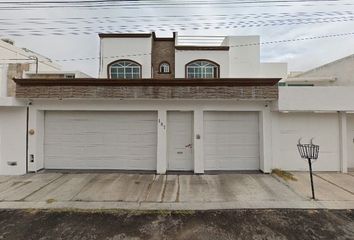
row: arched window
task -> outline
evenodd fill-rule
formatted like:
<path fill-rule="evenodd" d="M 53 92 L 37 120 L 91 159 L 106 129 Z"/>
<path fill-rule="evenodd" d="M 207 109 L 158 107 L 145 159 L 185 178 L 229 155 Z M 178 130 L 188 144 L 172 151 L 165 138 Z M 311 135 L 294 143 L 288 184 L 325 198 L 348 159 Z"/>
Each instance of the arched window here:
<path fill-rule="evenodd" d="M 116 79 L 137 79 L 141 78 L 141 66 L 139 63 L 129 60 L 117 60 L 119 61 L 112 62 L 108 67 L 108 72 L 109 78 Z"/>
<path fill-rule="evenodd" d="M 219 65 L 211 61 L 207 60 L 196 60 L 191 62 L 186 65 L 186 77 L 189 78 L 218 78 L 219 76 Z"/>
<path fill-rule="evenodd" d="M 170 73 L 170 65 L 166 62 L 164 62 L 160 64 L 159 69 L 159 73 Z"/>

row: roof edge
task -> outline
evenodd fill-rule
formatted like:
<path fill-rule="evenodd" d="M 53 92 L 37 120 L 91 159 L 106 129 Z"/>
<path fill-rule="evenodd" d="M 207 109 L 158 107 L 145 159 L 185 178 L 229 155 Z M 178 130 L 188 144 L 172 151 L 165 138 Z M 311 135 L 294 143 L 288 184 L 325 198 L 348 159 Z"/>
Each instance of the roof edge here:
<path fill-rule="evenodd" d="M 187 45 L 183 46 L 182 45 L 178 46 L 175 46 L 175 49 L 180 50 L 191 50 L 208 51 L 227 51 L 231 48 L 228 46 L 197 46 Z"/>
<path fill-rule="evenodd" d="M 273 86 L 277 84 L 282 78 L 229 78 L 207 79 L 193 79 L 177 78 L 172 80 L 170 79 L 113 79 L 91 78 L 60 79 L 53 79 L 49 78 L 45 79 L 37 79 L 35 78 L 31 79 L 16 78 L 12 79 L 20 86 Z"/>
<path fill-rule="evenodd" d="M 150 33 L 100 33 L 98 34 L 100 38 L 149 38 L 153 35 Z"/>

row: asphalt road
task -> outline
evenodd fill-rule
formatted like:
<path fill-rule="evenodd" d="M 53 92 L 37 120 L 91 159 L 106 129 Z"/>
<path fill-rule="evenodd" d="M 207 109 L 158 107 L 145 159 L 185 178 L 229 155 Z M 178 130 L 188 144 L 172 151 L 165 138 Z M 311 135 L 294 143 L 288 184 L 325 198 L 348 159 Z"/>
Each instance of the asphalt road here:
<path fill-rule="evenodd" d="M 191 239 L 195 240 L 202 239 L 212 240 L 235 239 L 329 239 L 354 239 L 354 210 L 294 210 L 282 209 L 280 210 L 235 210 L 213 211 L 179 211 L 175 212 L 163 211 L 136 212 L 132 211 L 79 211 L 63 210 L 59 211 L 49 210 L 0 210 L 0 239 L 14 239 L 18 240 L 25 239 L 55 239 L 72 240 L 105 239 L 114 240 L 131 239 L 135 240 L 142 239 Z"/>

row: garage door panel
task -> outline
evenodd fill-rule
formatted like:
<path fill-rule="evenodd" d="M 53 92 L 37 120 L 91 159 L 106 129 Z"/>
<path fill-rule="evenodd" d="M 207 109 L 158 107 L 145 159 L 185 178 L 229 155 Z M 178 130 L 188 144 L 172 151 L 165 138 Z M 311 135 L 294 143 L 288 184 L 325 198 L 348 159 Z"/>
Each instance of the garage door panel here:
<path fill-rule="evenodd" d="M 334 113 L 289 113 L 285 114 L 279 114 L 279 132 L 280 130 L 279 143 L 280 154 L 276 162 L 276 167 L 277 167 L 287 170 L 308 170 L 307 162 L 300 159 L 297 147 L 296 146 L 300 137 L 302 139 L 301 143 L 308 143 L 314 136 L 314 143 L 320 146 L 319 158 L 313 166 L 314 170 L 321 171 L 336 171 L 340 170 L 339 149 L 339 138 L 338 115 Z"/>
<path fill-rule="evenodd" d="M 258 142 L 258 138 L 259 138 L 258 134 L 238 134 L 239 138 L 235 138 L 233 134 L 217 134 L 213 133 L 215 134 L 206 134 L 205 137 L 206 143 L 207 141 L 209 145 L 217 143 L 222 144 L 226 144 L 232 142 L 235 144 L 253 144 Z"/>
<path fill-rule="evenodd" d="M 216 147 L 215 144 L 205 144 L 206 148 L 205 152 L 206 154 L 223 156 L 224 155 L 228 156 L 230 155 L 235 156 L 239 155 L 250 156 L 258 156 L 258 145 L 252 144 L 253 145 L 241 144 L 243 145 L 235 144 L 226 144 L 220 145 L 219 143 Z"/>
<path fill-rule="evenodd" d="M 233 159 L 227 159 L 219 161 L 215 161 L 215 159 L 206 159 L 205 163 L 209 166 L 208 170 L 226 170 L 224 171 L 231 170 L 254 170 L 259 168 L 259 164 L 256 163 L 258 159 L 259 158 L 242 158 L 240 157 L 236 159 L 232 158 Z M 250 162 L 254 163 L 253 166 Z"/>
<path fill-rule="evenodd" d="M 214 112 L 209 111 L 211 112 L 206 112 L 205 116 L 204 114 L 204 119 L 208 121 L 212 120 L 221 121 L 242 121 L 246 122 L 250 120 L 250 118 L 257 119 L 258 119 L 257 115 L 255 115 L 255 112 L 244 112 L 224 111 L 212 111 Z"/>
<path fill-rule="evenodd" d="M 102 169 L 152 170 L 156 169 L 157 127 L 157 112 L 92 112 L 48 111 L 45 116 L 45 168 Z"/>
<path fill-rule="evenodd" d="M 223 121 L 217 122 L 219 121 L 212 122 L 208 122 L 208 121 L 204 124 L 206 124 L 206 129 L 208 134 L 211 133 L 218 133 L 216 134 L 223 133 L 227 134 L 230 133 L 245 133 L 243 134 L 249 133 L 249 129 L 258 129 L 258 122 L 237 122 L 227 121 Z M 235 128 L 235 124 L 237 126 L 242 126 L 242 128 Z"/>
<path fill-rule="evenodd" d="M 259 169 L 259 130 L 258 112 L 204 112 L 204 150 L 205 170 L 252 170 Z"/>

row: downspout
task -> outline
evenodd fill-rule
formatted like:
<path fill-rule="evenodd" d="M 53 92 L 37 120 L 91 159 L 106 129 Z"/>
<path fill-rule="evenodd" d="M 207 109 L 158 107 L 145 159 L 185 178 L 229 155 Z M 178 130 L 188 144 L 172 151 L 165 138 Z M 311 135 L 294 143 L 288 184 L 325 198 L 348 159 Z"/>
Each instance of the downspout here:
<path fill-rule="evenodd" d="M 28 148 L 29 142 L 28 132 L 29 130 L 29 107 L 30 103 L 28 103 L 26 109 L 26 173 L 28 173 L 29 164 L 28 160 L 29 150 L 29 146 Z"/>

